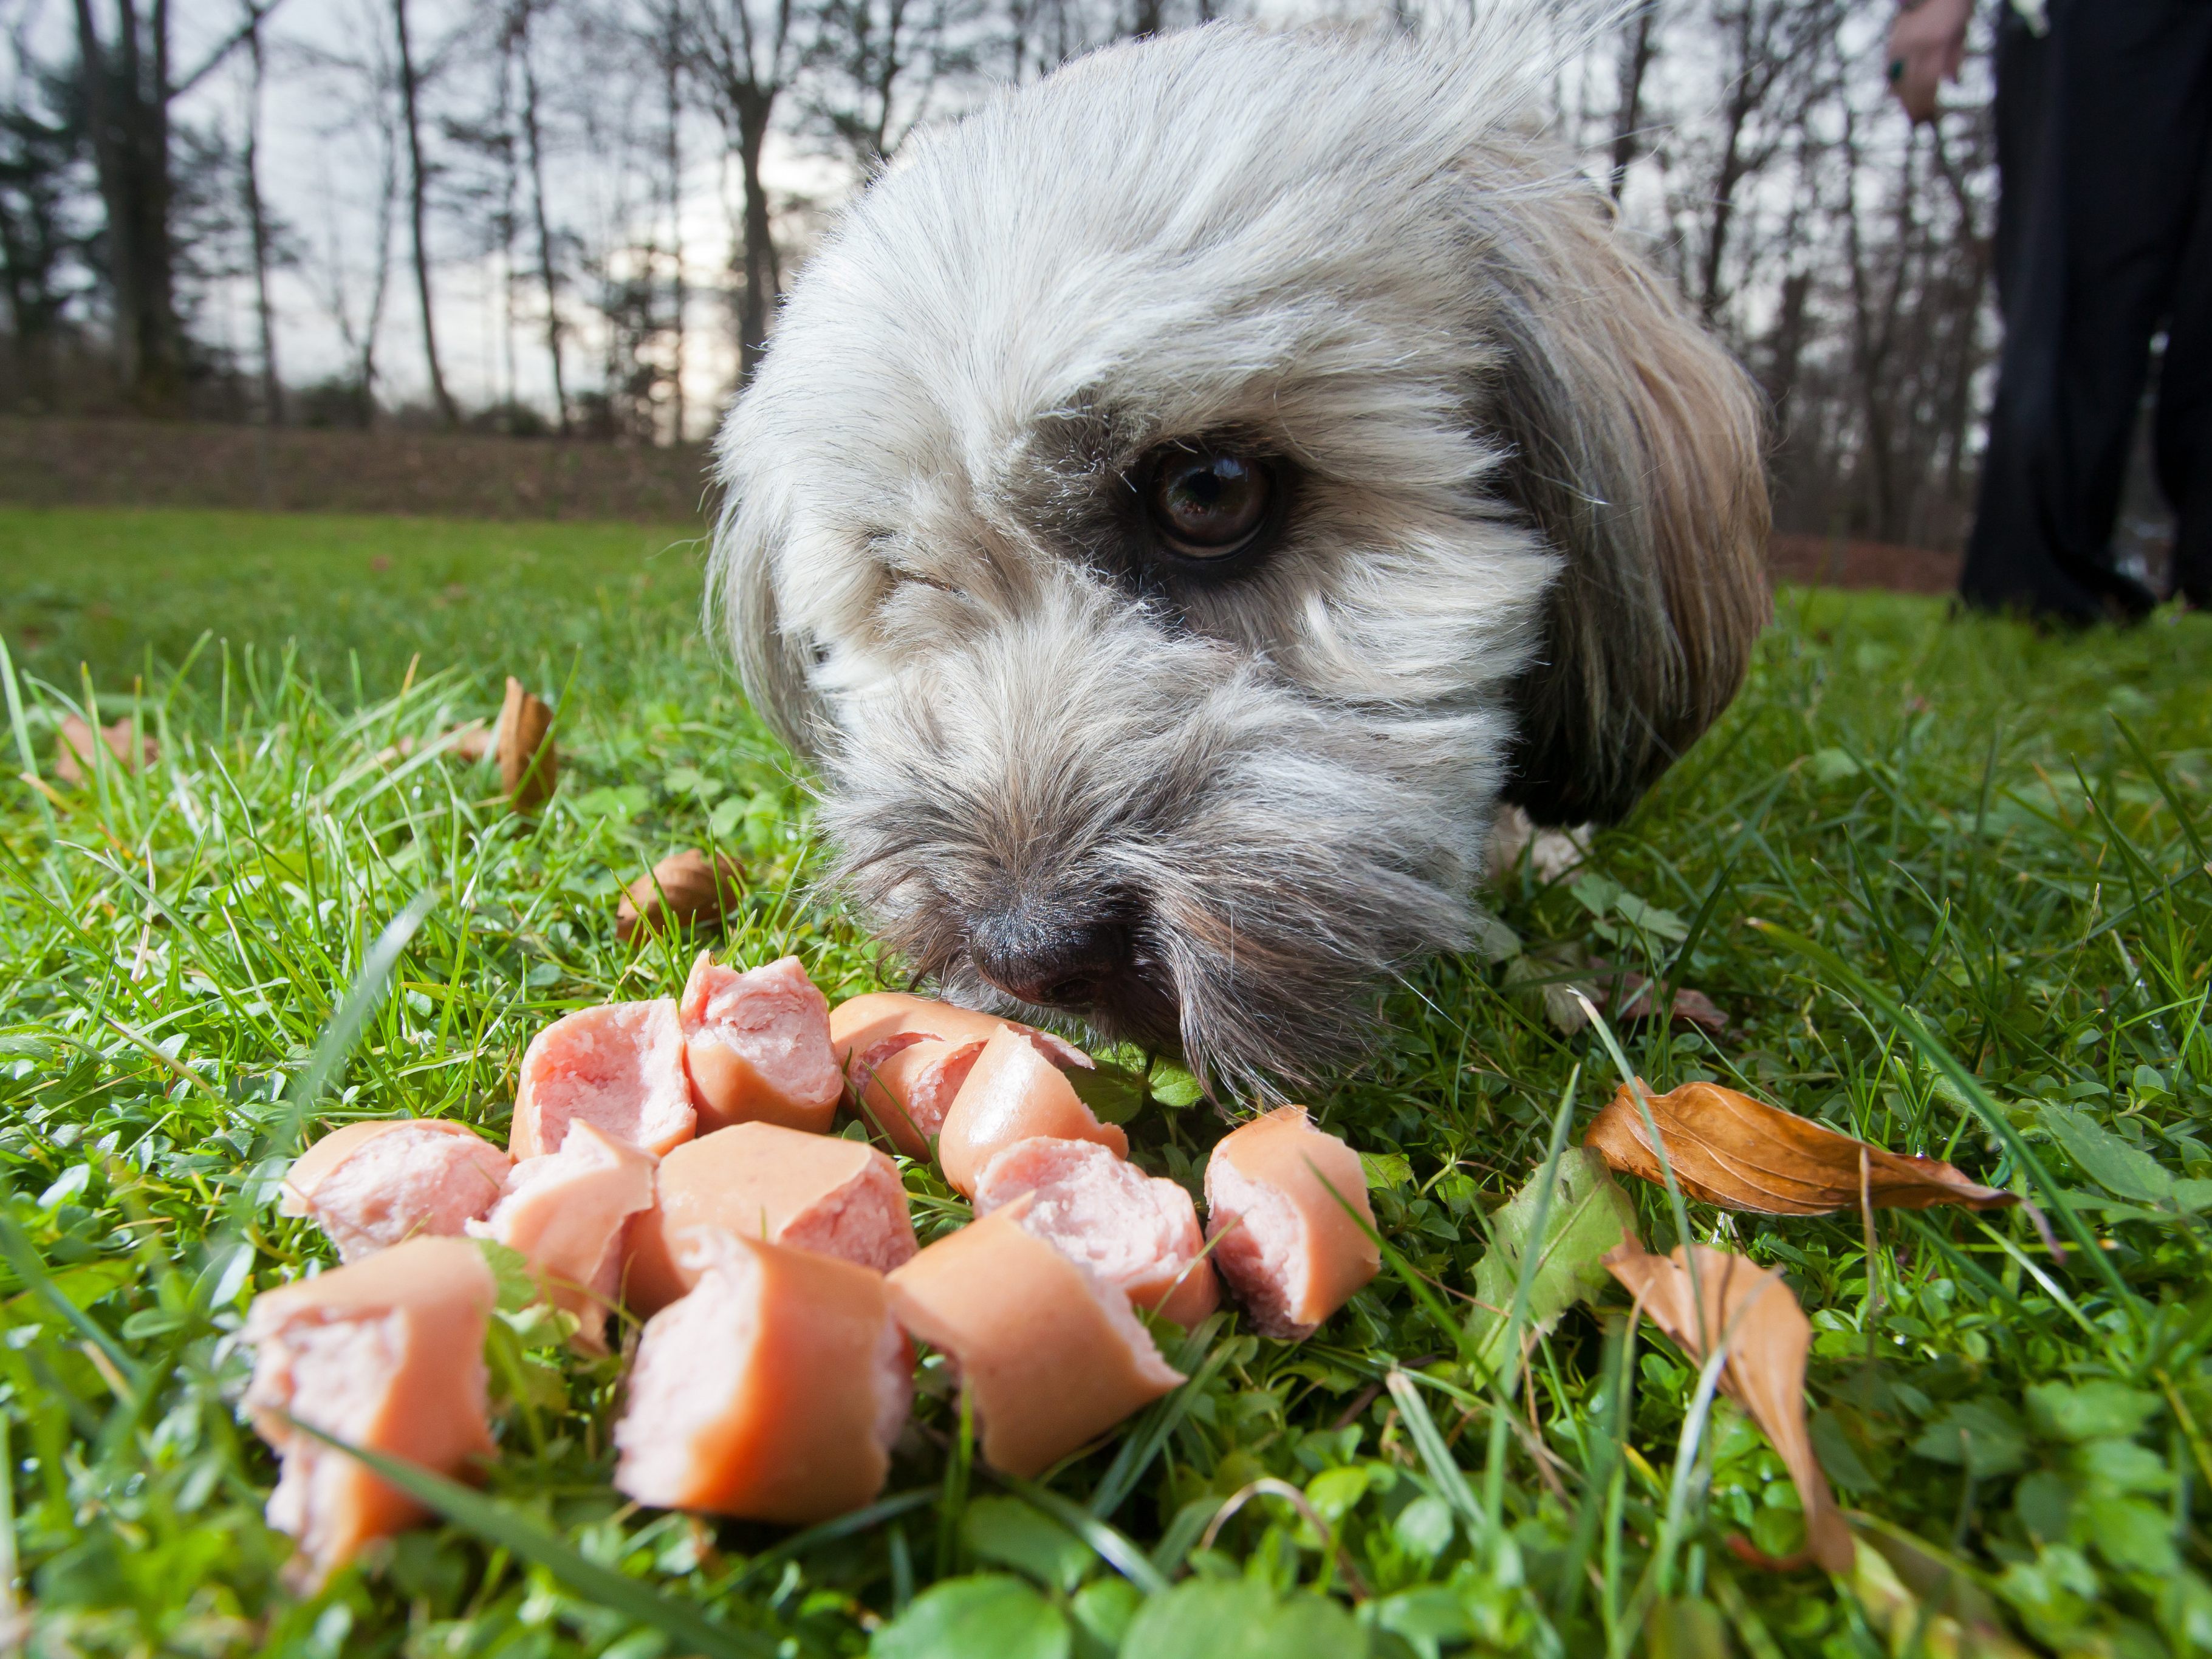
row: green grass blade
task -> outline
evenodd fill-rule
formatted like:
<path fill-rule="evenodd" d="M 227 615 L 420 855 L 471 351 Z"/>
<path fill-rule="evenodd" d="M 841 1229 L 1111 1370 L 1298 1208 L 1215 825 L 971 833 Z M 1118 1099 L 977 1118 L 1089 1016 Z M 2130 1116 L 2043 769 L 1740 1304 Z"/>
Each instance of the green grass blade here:
<path fill-rule="evenodd" d="M 781 1651 L 780 1644 L 751 1632 L 730 1628 L 709 1619 L 698 1608 L 592 1560 L 532 1518 L 461 1483 L 373 1449 L 354 1445 L 295 1418 L 286 1419 L 294 1428 L 362 1462 L 386 1481 L 480 1540 L 543 1568 L 587 1598 L 714 1659 L 770 1659 Z"/>

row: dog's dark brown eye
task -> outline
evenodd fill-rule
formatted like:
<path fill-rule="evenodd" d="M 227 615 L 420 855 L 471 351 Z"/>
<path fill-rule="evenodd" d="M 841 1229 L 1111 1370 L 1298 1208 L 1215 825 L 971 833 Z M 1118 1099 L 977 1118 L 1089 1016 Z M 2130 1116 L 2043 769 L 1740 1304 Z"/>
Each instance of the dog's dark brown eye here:
<path fill-rule="evenodd" d="M 1268 520 L 1273 495 L 1273 479 L 1265 461 L 1227 452 L 1174 447 L 1162 452 L 1151 473 L 1147 505 L 1156 530 L 1175 552 L 1195 559 L 1221 559 L 1244 548 Z"/>

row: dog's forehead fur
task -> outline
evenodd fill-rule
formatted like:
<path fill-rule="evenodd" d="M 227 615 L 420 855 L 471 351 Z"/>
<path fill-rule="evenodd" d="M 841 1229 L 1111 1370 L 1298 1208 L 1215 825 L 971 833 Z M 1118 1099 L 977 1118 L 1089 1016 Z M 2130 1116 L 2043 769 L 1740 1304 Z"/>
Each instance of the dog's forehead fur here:
<path fill-rule="evenodd" d="M 1495 132 L 1514 110 L 1492 78 L 1404 41 L 1361 43 L 1217 29 L 1099 54 L 966 120 L 923 137 L 826 243 L 786 304 L 775 346 L 726 434 L 726 455 L 740 490 L 783 495 L 791 544 L 777 574 L 793 623 L 834 646 L 857 642 L 896 572 L 974 589 L 979 559 L 1060 558 L 1093 534 L 1105 489 L 1141 450 L 1164 438 L 1225 430 L 1248 431 L 1354 498 L 1337 504 L 1381 543 L 1455 530 L 1498 448 L 1465 417 L 1491 352 L 1468 315 L 1482 291 L 1461 166 L 1472 132 Z M 1297 569 L 1302 591 L 1321 572 Z"/>
<path fill-rule="evenodd" d="M 792 289 L 766 361 L 724 428 L 715 588 L 756 703 L 821 765 L 842 876 L 880 934 L 963 1000 L 1002 1002 L 975 968 L 975 933 L 994 917 L 1061 917 L 1105 896 L 1133 921 L 1146 1002 L 1091 1011 L 1092 1023 L 1248 1077 L 1357 1042 L 1379 985 L 1409 958 L 1462 941 L 1482 842 L 1522 726 L 1582 750 L 1566 786 L 1626 800 L 1726 699 L 1740 674 L 1743 544 L 1763 520 L 1754 418 L 1736 374 L 1616 245 L 1586 185 L 1522 122 L 1530 50 L 1515 26 L 1450 42 L 1217 26 L 1100 53 L 921 138 L 860 198 Z M 1134 542 L 1127 474 L 1159 442 L 1226 434 L 1294 464 L 1296 492 L 1279 546 L 1233 581 L 1153 580 Z M 1547 629 L 1559 667 L 1529 666 Z M 1529 673 L 1559 687 L 1531 700 Z"/>

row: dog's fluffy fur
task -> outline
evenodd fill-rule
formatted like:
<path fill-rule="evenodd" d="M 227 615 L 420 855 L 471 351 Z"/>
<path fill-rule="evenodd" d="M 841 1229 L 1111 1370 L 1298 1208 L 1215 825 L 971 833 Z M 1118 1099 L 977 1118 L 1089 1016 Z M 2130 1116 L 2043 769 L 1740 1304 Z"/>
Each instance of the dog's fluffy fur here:
<path fill-rule="evenodd" d="M 1743 376 L 1616 234 L 1606 200 L 1527 120 L 1529 40 L 1510 25 L 1448 41 L 1217 26 L 1101 52 L 923 137 L 860 198 L 792 289 L 765 364 L 724 428 L 714 586 L 748 688 L 759 710 L 820 768 L 844 881 L 884 938 L 956 998 L 1025 1012 L 981 977 L 973 954 L 979 928 L 1044 928 L 1108 903 L 1132 930 L 1133 969 L 1080 1012 L 1104 1036 L 1138 1037 L 1237 1080 L 1301 1073 L 1368 1035 L 1381 987 L 1413 958 L 1463 943 L 1488 824 L 1501 799 L 1550 823 L 1618 817 L 1729 701 L 1766 611 L 1759 409 Z M 1161 441 L 1233 434 L 1295 465 L 1295 497 L 1281 546 L 1245 576 L 1202 584 L 1146 567 L 1130 541 L 1126 474 Z"/>

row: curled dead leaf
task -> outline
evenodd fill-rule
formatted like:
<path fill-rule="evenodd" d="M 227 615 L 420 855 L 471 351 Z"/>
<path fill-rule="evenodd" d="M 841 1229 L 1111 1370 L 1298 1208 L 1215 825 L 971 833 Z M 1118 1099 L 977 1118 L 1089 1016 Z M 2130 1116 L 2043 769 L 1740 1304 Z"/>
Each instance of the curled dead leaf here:
<path fill-rule="evenodd" d="M 1820 1215 L 1859 1206 L 1863 1193 L 1875 1206 L 1922 1208 L 1950 1203 L 1983 1210 L 2017 1203 L 2015 1194 L 1974 1183 L 1948 1164 L 1925 1157 L 1893 1153 L 1717 1085 L 1692 1082 L 1660 1096 L 1647 1092 L 1647 1103 L 1678 1182 L 1685 1194 L 1733 1210 L 1784 1215 Z M 1637 1104 L 1625 1085 L 1592 1122 L 1584 1141 L 1614 1169 L 1659 1184 L 1664 1178 Z"/>
<path fill-rule="evenodd" d="M 1589 965 L 1599 976 L 1601 1005 L 1615 1024 L 1632 1024 L 1656 1017 L 1650 981 L 1643 975 L 1627 971 L 1615 972 L 1603 958 L 1592 957 Z M 1729 1021 L 1726 1013 L 1705 994 L 1692 988 L 1678 987 L 1674 990 L 1668 1013 L 1671 1026 L 1689 1025 L 1717 1037 L 1726 1031 Z"/>
<path fill-rule="evenodd" d="M 74 714 L 64 719 L 57 738 L 54 772 L 59 781 L 72 787 L 82 786 L 93 763 L 96 747 L 103 743 L 118 764 L 130 772 L 155 763 L 159 757 L 159 744 L 151 735 L 140 738 L 134 750 L 131 721 L 126 717 L 95 732 L 88 722 Z"/>
<path fill-rule="evenodd" d="M 1681 1248 L 1663 1257 L 1647 1253 L 1634 1239 L 1626 1238 L 1602 1259 L 1605 1266 L 1675 1345 L 1701 1366 L 1708 1356 L 1707 1342 L 1725 1343 L 1727 1354 L 1717 1387 L 1750 1414 L 1790 1473 L 1799 1494 L 1806 1524 L 1806 1558 L 1830 1572 L 1850 1572 L 1854 1563 L 1855 1542 L 1813 1449 L 1805 1414 L 1802 1388 L 1813 1330 L 1796 1298 L 1780 1278 L 1738 1255 L 1710 1247 L 1695 1247 L 1696 1285 Z"/>
<path fill-rule="evenodd" d="M 617 929 L 621 938 L 628 941 L 639 929 L 675 926 L 704 917 L 720 917 L 727 902 L 741 890 L 741 870 L 736 860 L 725 854 L 711 862 L 698 851 L 687 849 L 659 861 L 649 873 L 629 884 L 617 908 Z"/>
<path fill-rule="evenodd" d="M 425 741 L 406 734 L 378 753 L 378 763 L 387 765 L 412 757 L 419 749 L 434 744 L 441 746 L 444 753 L 465 763 L 480 763 L 491 750 L 495 735 L 482 719 L 472 719 Z"/>
<path fill-rule="evenodd" d="M 550 797 L 557 781 L 557 751 L 551 737 L 552 711 L 543 701 L 527 691 L 518 679 L 509 676 L 498 728 L 496 746 L 503 787 L 516 811 L 532 811 Z"/>

